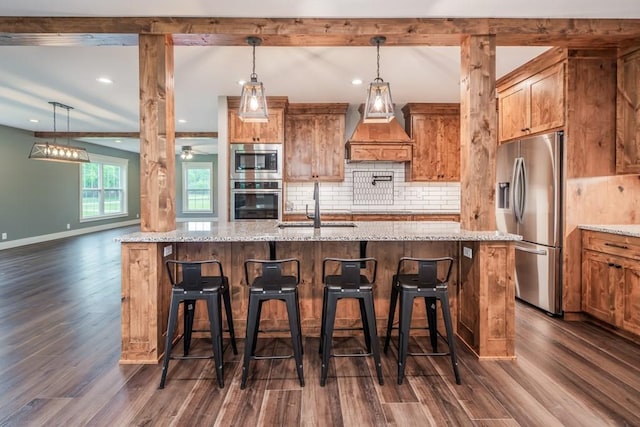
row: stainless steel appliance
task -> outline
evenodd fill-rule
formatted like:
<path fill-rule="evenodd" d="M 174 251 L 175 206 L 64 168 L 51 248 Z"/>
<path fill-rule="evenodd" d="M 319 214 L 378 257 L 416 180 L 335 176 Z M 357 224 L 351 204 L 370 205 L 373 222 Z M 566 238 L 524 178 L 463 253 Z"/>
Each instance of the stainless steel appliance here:
<path fill-rule="evenodd" d="M 279 219 L 283 218 L 281 212 L 282 206 L 282 181 L 278 180 L 270 181 L 231 181 L 231 195 L 230 199 L 231 207 L 231 220 Z"/>
<path fill-rule="evenodd" d="M 283 176 L 283 159 L 282 144 L 240 144 L 234 143 L 230 145 L 230 178 L 233 180 L 248 180 L 252 181 L 265 180 L 281 180 Z"/>
<path fill-rule="evenodd" d="M 516 243 L 516 296 L 525 301 L 555 315 L 561 314 L 561 274 L 562 270 L 561 207 L 563 132 L 556 132 L 527 138 L 499 146 L 497 151 L 496 218 L 497 228 L 502 231 L 522 235 L 524 241 Z"/>

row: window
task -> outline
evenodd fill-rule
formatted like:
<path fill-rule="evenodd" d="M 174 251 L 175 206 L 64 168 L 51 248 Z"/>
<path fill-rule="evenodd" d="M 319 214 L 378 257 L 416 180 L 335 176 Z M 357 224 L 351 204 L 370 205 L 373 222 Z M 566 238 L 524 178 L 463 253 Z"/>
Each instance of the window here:
<path fill-rule="evenodd" d="M 80 221 L 87 221 L 127 215 L 127 172 L 128 160 L 91 154 L 91 163 L 83 163 L 80 167 L 81 196 L 80 201 Z"/>
<path fill-rule="evenodd" d="M 212 182 L 213 172 L 212 164 L 203 162 L 182 162 L 183 172 L 183 212 L 187 213 L 206 212 L 213 212 Z"/>

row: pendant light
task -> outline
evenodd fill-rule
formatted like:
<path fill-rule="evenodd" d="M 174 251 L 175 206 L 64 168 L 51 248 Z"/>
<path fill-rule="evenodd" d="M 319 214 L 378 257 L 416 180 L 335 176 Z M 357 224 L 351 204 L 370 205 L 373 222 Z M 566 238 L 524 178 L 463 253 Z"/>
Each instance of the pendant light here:
<path fill-rule="evenodd" d="M 253 50 L 252 62 L 253 66 L 249 81 L 244 84 L 242 89 L 241 98 L 238 116 L 241 121 L 246 122 L 268 122 L 268 113 L 266 99 L 262 82 L 258 82 L 257 75 L 255 72 L 255 47 L 261 44 L 262 40 L 257 37 L 248 37 L 246 40 L 248 44 L 252 46 Z"/>
<path fill-rule="evenodd" d="M 50 101 L 49 104 L 53 105 L 53 130 L 54 138 L 53 143 L 45 142 L 44 143 L 38 142 L 34 143 L 28 158 L 35 159 L 61 162 L 80 163 L 86 163 L 91 161 L 85 148 L 71 146 L 68 136 L 66 145 L 57 145 L 56 117 L 56 106 L 67 110 L 67 135 L 69 132 L 69 110 L 74 108 L 57 102 Z"/>
<path fill-rule="evenodd" d="M 376 36 L 371 39 L 371 44 L 376 45 L 377 51 L 377 77 L 370 83 L 367 96 L 363 118 L 363 123 L 387 123 L 394 119 L 394 108 L 391 95 L 389 83 L 385 82 L 380 77 L 380 45 L 386 41 L 386 37 L 382 36 Z"/>

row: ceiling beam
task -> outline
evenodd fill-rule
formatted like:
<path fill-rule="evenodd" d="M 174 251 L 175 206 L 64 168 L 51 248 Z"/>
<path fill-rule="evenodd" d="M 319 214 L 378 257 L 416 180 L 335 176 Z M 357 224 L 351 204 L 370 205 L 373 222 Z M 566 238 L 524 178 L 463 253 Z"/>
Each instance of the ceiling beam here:
<path fill-rule="evenodd" d="M 88 138 L 140 138 L 140 132 L 34 132 L 34 137 L 39 138 L 67 138 L 71 139 Z M 175 132 L 175 138 L 187 139 L 188 138 L 196 139 L 201 138 L 218 138 L 218 132 Z"/>
<path fill-rule="evenodd" d="M 262 37 L 265 46 L 368 46 L 372 36 L 383 35 L 387 38 L 385 46 L 433 45 L 438 46 L 459 46 L 461 35 L 496 35 L 496 44 L 500 46 L 549 45 L 568 47 L 607 47 L 640 41 L 640 19 L 512 18 L 362 18 L 355 19 L 339 18 L 236 18 L 172 17 L 0 17 L 0 45 L 137 45 L 137 34 L 173 34 L 174 46 L 191 45 L 246 46 L 245 38 L 250 35 Z"/>

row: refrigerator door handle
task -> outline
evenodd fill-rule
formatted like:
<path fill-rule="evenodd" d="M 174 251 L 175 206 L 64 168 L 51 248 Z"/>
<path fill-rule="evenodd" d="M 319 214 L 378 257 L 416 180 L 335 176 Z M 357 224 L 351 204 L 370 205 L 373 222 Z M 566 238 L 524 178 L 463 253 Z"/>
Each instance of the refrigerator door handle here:
<path fill-rule="evenodd" d="M 518 176 L 518 172 L 519 158 L 516 157 L 513 162 L 512 177 L 511 181 L 513 184 L 512 196 L 513 204 L 512 211 L 516 220 L 516 224 L 518 221 L 518 203 L 519 197 Z"/>
<path fill-rule="evenodd" d="M 524 213 L 525 189 L 524 187 L 525 183 L 524 160 L 522 157 L 517 157 L 514 162 L 513 180 L 514 184 L 514 214 L 517 222 L 522 223 Z"/>
<path fill-rule="evenodd" d="M 521 205 L 519 209 L 520 215 L 519 222 L 523 224 L 526 201 L 527 194 L 526 193 L 527 184 L 526 173 L 526 166 L 524 158 L 520 158 L 520 176 L 521 174 L 520 183 L 520 201 Z"/>
<path fill-rule="evenodd" d="M 543 249 L 538 250 L 534 249 L 530 249 L 522 246 L 518 246 L 516 243 L 515 248 L 517 250 L 537 255 L 547 255 L 547 250 Z"/>

